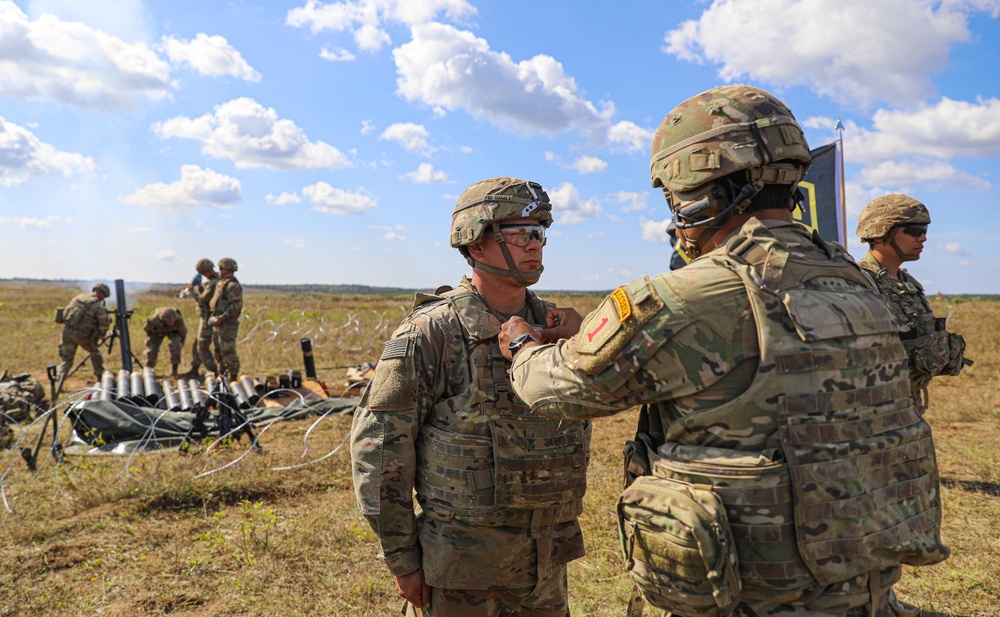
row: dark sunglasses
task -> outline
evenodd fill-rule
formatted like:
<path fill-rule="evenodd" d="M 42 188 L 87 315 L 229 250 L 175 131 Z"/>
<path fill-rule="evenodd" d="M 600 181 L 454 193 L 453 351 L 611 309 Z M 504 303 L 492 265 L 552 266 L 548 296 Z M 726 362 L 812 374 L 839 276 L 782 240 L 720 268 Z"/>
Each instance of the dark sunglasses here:
<path fill-rule="evenodd" d="M 924 224 L 911 224 L 900 227 L 904 233 L 913 237 L 919 237 L 926 234 L 928 229 L 928 225 Z"/>

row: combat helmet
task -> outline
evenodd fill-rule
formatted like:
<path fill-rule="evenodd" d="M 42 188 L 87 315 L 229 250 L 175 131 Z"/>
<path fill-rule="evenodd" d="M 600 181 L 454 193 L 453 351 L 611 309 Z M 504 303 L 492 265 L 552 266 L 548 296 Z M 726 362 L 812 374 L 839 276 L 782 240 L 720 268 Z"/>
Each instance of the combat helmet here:
<path fill-rule="evenodd" d="M 804 177 L 811 162 L 808 144 L 800 127 L 789 109 L 778 99 L 764 90 L 745 85 L 730 85 L 711 89 L 684 101 L 665 116 L 654 136 L 650 165 L 652 185 L 663 190 L 672 211 L 675 224 L 686 251 L 694 257 L 699 256 L 706 241 L 735 215 L 743 212 L 750 204 L 750 200 L 767 184 L 789 185 L 793 190 Z"/>
<path fill-rule="evenodd" d="M 460 196 L 453 211 L 450 245 L 460 250 L 471 266 L 491 273 L 515 278 L 526 285 L 538 280 L 543 268 L 527 271 L 517 269 L 501 234 L 499 222 L 507 219 L 534 218 L 547 229 L 552 223 L 551 205 L 548 195 L 538 183 L 510 177 L 499 177 L 483 180 L 472 185 Z M 498 244 L 507 263 L 508 269 L 495 268 L 472 259 L 467 247 L 481 239 L 488 229 Z"/>
<path fill-rule="evenodd" d="M 869 203 L 863 210 L 859 218 L 857 230 L 857 235 L 862 241 L 870 243 L 886 236 L 897 226 L 911 224 L 930 225 L 931 219 L 927 207 L 918 200 L 903 194 L 889 194 L 877 198 Z"/>
<path fill-rule="evenodd" d="M 214 269 L 214 264 L 211 260 L 206 258 L 202 258 L 197 262 L 196 267 L 196 272 L 205 275 L 210 272 Z"/>
<path fill-rule="evenodd" d="M 92 291 L 99 291 L 104 294 L 105 297 L 110 297 L 110 291 L 109 286 L 104 283 L 97 283 L 92 287 Z"/>
<path fill-rule="evenodd" d="M 164 323 L 175 323 L 179 320 L 180 316 L 180 312 L 175 308 L 171 307 L 166 307 L 161 315 L 161 318 Z"/>
<path fill-rule="evenodd" d="M 226 257 L 221 259 L 220 258 L 218 265 L 220 270 L 225 269 L 230 270 L 234 272 L 238 270 L 238 266 L 236 261 L 231 258 Z"/>

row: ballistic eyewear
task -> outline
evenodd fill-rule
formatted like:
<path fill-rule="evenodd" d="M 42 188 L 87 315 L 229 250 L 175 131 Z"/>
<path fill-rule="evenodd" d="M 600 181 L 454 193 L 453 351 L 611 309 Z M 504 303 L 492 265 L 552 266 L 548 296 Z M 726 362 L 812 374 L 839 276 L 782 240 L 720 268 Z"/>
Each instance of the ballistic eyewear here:
<path fill-rule="evenodd" d="M 500 229 L 504 242 L 515 246 L 522 247 L 528 246 L 533 239 L 538 241 L 540 245 L 544 246 L 546 241 L 545 234 L 545 227 L 539 224 L 524 224 L 517 223 L 513 224 L 501 224 Z"/>
<path fill-rule="evenodd" d="M 928 225 L 924 224 L 911 224 L 900 227 L 904 233 L 913 237 L 919 237 L 926 234 L 928 229 Z"/>

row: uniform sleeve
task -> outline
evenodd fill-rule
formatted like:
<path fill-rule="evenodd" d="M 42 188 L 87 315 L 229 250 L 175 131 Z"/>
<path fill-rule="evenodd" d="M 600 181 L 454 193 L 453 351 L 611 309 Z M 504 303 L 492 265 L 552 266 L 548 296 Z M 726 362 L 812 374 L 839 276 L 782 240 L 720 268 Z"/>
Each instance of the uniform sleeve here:
<path fill-rule="evenodd" d="M 586 317 L 577 336 L 554 344 L 529 348 L 517 355 L 511 371 L 513 389 L 538 414 L 557 419 L 586 419 L 610 415 L 644 403 L 660 402 L 684 398 L 692 402 L 746 360 L 743 345 L 755 346 L 755 339 L 733 343 L 731 338 L 738 322 L 749 318 L 745 294 L 738 279 L 724 281 L 721 289 L 690 286 L 703 295 L 692 302 L 686 290 L 674 292 L 685 283 L 675 272 L 672 278 L 641 279 L 618 289 L 606 298 L 596 310 Z"/>
<path fill-rule="evenodd" d="M 408 574 L 422 567 L 422 554 L 418 539 L 412 495 L 416 468 L 416 440 L 420 427 L 434 403 L 444 391 L 444 371 L 435 370 L 443 354 L 444 339 L 425 317 L 418 317 L 412 321 L 406 321 L 386 344 L 371 381 L 354 415 L 351 438 L 351 453 L 354 483 L 358 506 L 378 538 L 389 570 L 395 577 Z"/>
<path fill-rule="evenodd" d="M 187 328 L 183 316 L 179 316 L 176 329 L 181 338 L 182 339 L 186 339 L 187 333 Z"/>
<path fill-rule="evenodd" d="M 226 309 L 217 316 L 223 321 L 238 320 L 242 311 L 243 299 L 242 288 L 240 284 L 235 282 L 227 285 L 221 292 L 225 294 L 227 302 Z"/>

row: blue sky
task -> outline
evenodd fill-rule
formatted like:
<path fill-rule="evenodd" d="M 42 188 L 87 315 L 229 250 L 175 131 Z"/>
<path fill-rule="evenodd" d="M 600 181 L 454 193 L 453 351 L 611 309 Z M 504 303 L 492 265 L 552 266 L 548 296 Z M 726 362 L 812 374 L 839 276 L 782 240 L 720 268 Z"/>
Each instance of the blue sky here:
<path fill-rule="evenodd" d="M 834 141 L 836 118 L 843 118 L 845 137 L 849 249 L 858 258 L 864 251 L 853 234 L 859 212 L 868 201 L 887 192 L 907 192 L 930 206 L 933 222 L 924 256 L 909 268 L 931 293 L 1000 293 L 997 186 L 1000 176 L 1000 0 L 729 0 L 703 1 L 632 0 L 628 2 L 423 0 L 148 2 L 140 0 L 0 0 L 0 278 L 24 277 L 177 282 L 189 279 L 198 258 L 235 257 L 243 283 L 345 283 L 423 288 L 455 283 L 469 268 L 447 241 L 451 208 L 467 185 L 489 176 L 512 175 L 542 182 L 555 204 L 540 289 L 607 289 L 668 267 L 665 201 L 649 184 L 648 160 L 651 137 L 663 116 L 682 99 L 724 83 L 751 83 L 779 95 L 795 113 L 813 147 Z"/>

